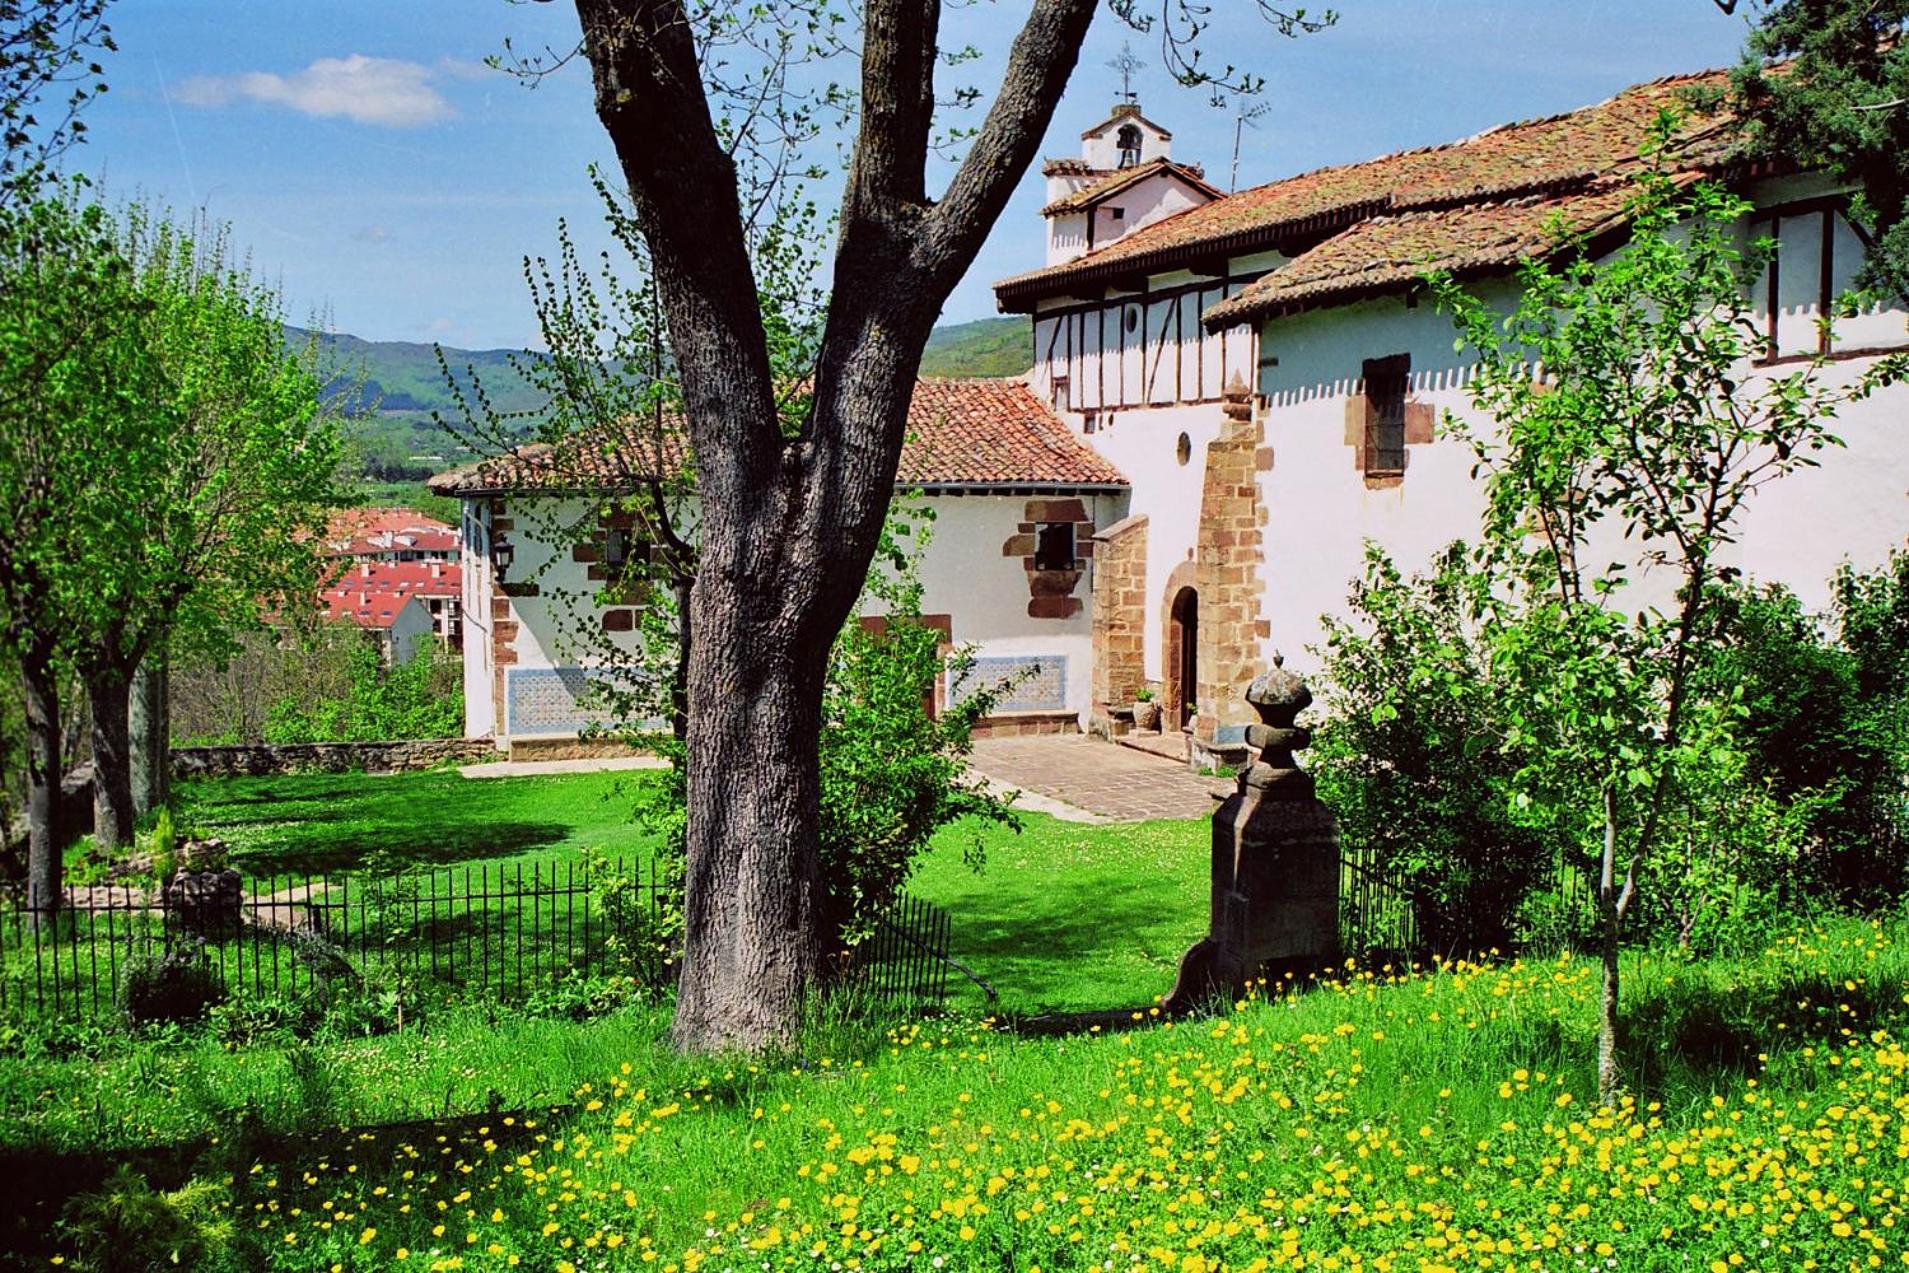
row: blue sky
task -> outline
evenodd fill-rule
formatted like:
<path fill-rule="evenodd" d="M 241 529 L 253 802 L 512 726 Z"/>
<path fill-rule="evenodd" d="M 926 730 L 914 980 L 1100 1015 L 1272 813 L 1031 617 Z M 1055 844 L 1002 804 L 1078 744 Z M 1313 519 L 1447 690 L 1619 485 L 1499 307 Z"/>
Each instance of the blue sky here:
<path fill-rule="evenodd" d="M 88 116 L 93 139 L 72 162 L 105 181 L 109 196 L 147 198 L 228 221 L 260 274 L 281 284 L 293 320 L 320 313 L 336 329 L 373 339 L 437 341 L 467 347 L 521 346 L 534 338 L 521 258 L 555 250 L 557 219 L 568 217 L 587 247 L 601 245 L 586 166 L 613 158 L 592 112 L 588 69 L 579 63 L 529 89 L 481 64 L 510 38 L 520 49 L 572 44 L 576 16 L 568 4 L 501 0 L 120 0 L 111 13 L 120 52 L 107 60 L 111 91 Z M 1489 126 L 1590 104 L 1633 82 L 1734 61 L 1747 28 L 1706 0 L 1338 0 L 1339 26 L 1294 42 L 1277 38 L 1252 12 L 1250 0 L 1217 0 L 1208 57 L 1238 62 L 1266 77 L 1268 109 L 1246 133 L 1239 166 L 1242 187 L 1320 166 L 1463 137 Z M 1137 79 L 1147 114 L 1175 132 L 1175 158 L 1206 163 L 1209 178 L 1225 185 L 1232 152 L 1233 118 L 1167 78 L 1154 38 L 1133 33 L 1102 12 L 1042 153 L 1076 155 L 1080 131 L 1106 115 L 1119 79 L 1105 64 L 1128 42 L 1146 64 Z M 1041 179 L 1031 172 L 942 317 L 951 323 L 994 314 L 990 281 L 1041 264 Z M 985 58 L 960 70 L 973 83 L 991 83 L 1026 4 L 1018 0 L 949 7 L 943 43 L 973 42 Z"/>

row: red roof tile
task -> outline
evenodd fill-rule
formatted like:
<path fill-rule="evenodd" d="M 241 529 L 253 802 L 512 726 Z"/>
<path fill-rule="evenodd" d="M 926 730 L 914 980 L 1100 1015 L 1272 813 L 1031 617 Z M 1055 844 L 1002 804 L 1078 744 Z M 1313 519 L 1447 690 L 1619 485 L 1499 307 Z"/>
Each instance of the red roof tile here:
<path fill-rule="evenodd" d="M 439 561 L 416 561 L 394 562 L 368 561 L 346 563 L 332 578 L 330 587 L 371 595 L 417 595 L 427 597 L 460 596 L 462 591 L 461 569 L 456 563 Z"/>
<path fill-rule="evenodd" d="M 379 630 L 392 628 L 406 606 L 423 603 L 416 597 L 407 595 L 371 595 L 347 589 L 329 589 L 320 594 L 319 603 L 325 620 L 330 622 L 349 621 L 360 627 Z"/>
<path fill-rule="evenodd" d="M 911 403 L 907 437 L 898 469 L 898 482 L 921 487 L 1020 484 L 1075 486 L 1126 486 L 1128 480 L 1110 463 L 1074 435 L 1019 379 L 923 379 L 917 381 Z"/>
<path fill-rule="evenodd" d="M 1463 276 L 1511 269 L 1525 259 L 1550 250 L 1571 238 L 1592 236 L 1627 223 L 1627 210 L 1637 191 L 1629 182 L 1610 182 L 1584 192 L 1552 198 L 1534 197 L 1441 210 L 1404 213 L 1365 221 L 1311 249 L 1283 267 L 1256 280 L 1235 297 L 1208 308 L 1202 321 L 1213 330 L 1272 313 L 1301 310 L 1329 299 L 1340 302 L 1410 286 L 1432 269 Z"/>
<path fill-rule="evenodd" d="M 1021 485 L 1084 487 L 1127 485 L 1119 471 L 1069 431 L 1020 379 L 922 379 L 915 386 L 897 480 L 902 486 L 939 487 Z M 680 429 L 667 429 L 660 442 L 655 427 L 647 422 L 607 439 L 601 434 L 567 440 L 558 447 L 540 444 L 430 479 L 430 488 L 439 494 L 456 495 L 535 488 L 558 490 L 631 488 L 657 469 L 656 457 L 661 456 L 662 472 L 681 470 Z"/>
<path fill-rule="evenodd" d="M 401 550 L 455 552 L 458 546 L 456 531 L 446 523 L 408 508 L 396 507 L 336 509 L 330 516 L 324 538 L 327 550 L 338 556 L 365 556 Z"/>
<path fill-rule="evenodd" d="M 1169 269 L 1190 260 L 1281 245 L 1296 246 L 1377 216 L 1581 190 L 1634 164 L 1662 110 L 1679 108 L 1687 92 L 1722 85 L 1727 72 L 1710 71 L 1633 86 L 1602 103 L 1562 115 L 1501 126 L 1462 141 L 1319 170 L 1242 191 L 1157 221 L 1081 258 L 1001 280 L 995 287 L 1002 309 L 1029 309 L 1037 299 L 1069 291 L 1089 281 Z M 1680 164 L 1699 165 L 1720 160 L 1729 142 L 1729 118 L 1688 114 L 1675 146 Z"/>

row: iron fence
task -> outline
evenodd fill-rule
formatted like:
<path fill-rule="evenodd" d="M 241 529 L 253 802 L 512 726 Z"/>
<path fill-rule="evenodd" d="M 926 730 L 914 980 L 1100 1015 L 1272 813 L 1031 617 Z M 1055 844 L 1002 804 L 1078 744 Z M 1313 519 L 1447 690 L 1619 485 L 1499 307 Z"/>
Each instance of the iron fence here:
<path fill-rule="evenodd" d="M 644 987 L 661 988 L 674 982 L 675 941 L 665 917 L 670 892 L 651 862 L 614 860 L 595 868 L 577 862 L 425 869 L 393 875 L 270 875 L 244 880 L 236 893 L 190 902 L 141 885 L 68 886 L 57 909 L 31 911 L 14 898 L 0 906 L 0 1020 L 39 1016 L 88 1017 L 116 1013 L 127 973 L 141 963 L 186 951 L 216 973 L 229 998 L 292 998 L 306 993 L 344 966 L 359 976 L 395 976 L 423 995 L 520 1001 L 573 975 L 629 975 Z M 939 1000 L 948 990 L 950 921 L 944 909 L 906 896 L 876 922 L 873 937 L 848 953 L 840 970 L 862 990 L 882 997 Z"/>
<path fill-rule="evenodd" d="M 1403 872 L 1388 868 L 1380 851 L 1368 846 L 1342 846 L 1339 878 L 1338 923 L 1341 950 L 1352 956 L 1416 957 L 1431 954 L 1477 953 L 1468 946 L 1459 951 L 1436 949 L 1441 944 L 1422 921 L 1435 904 L 1411 886 Z M 1536 893 L 1550 900 L 1553 923 L 1562 927 L 1546 939 L 1564 943 L 1596 918 L 1594 882 L 1588 871 L 1560 857 L 1551 864 L 1536 887 Z M 1447 922 L 1446 929 L 1463 931 L 1462 923 Z"/>

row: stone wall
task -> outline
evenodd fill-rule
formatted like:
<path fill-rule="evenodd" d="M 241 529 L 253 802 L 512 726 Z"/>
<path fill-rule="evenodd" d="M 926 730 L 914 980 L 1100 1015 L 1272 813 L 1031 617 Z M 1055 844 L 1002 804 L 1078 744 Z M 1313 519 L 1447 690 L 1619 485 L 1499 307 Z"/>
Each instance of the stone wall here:
<path fill-rule="evenodd" d="M 1077 714 L 1071 711 L 1046 712 L 1028 711 L 1002 713 L 978 719 L 973 726 L 972 737 L 978 739 L 1078 733 L 1080 728 Z"/>
<path fill-rule="evenodd" d="M 1139 514 L 1116 523 L 1098 534 L 1092 590 L 1092 697 L 1089 727 L 1095 733 L 1110 734 L 1115 730 L 1112 709 L 1132 704 L 1135 692 L 1145 684 L 1144 627 L 1146 604 L 1147 517 Z"/>
<path fill-rule="evenodd" d="M 624 758 L 645 754 L 614 738 L 554 736 L 550 737 L 522 737 L 510 739 L 508 757 L 511 761 L 541 761 Z"/>
<path fill-rule="evenodd" d="M 488 739 L 461 738 L 370 742 L 216 746 L 175 748 L 170 752 L 174 778 L 264 776 L 314 770 L 330 772 L 391 772 L 429 769 L 448 762 L 473 762 L 497 759 L 495 745 Z"/>
<path fill-rule="evenodd" d="M 1196 560 L 1198 604 L 1198 713 L 1194 731 L 1197 742 L 1233 746 L 1243 743 L 1245 727 L 1257 719 L 1245 700 L 1246 689 L 1263 669 L 1259 652 L 1267 627 L 1259 618 L 1267 511 L 1259 499 L 1259 472 L 1273 463 L 1245 383 L 1235 376 L 1224 393 L 1222 431 L 1207 447 Z"/>

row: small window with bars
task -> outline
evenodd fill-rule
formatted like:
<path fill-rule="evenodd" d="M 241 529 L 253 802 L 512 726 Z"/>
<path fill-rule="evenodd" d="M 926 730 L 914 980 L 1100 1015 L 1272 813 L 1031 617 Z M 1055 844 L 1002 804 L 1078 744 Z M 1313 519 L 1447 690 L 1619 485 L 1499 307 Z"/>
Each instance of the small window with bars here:
<path fill-rule="evenodd" d="M 1035 569 L 1041 571 L 1067 571 L 1075 569 L 1075 527 L 1073 522 L 1040 523 L 1036 536 Z"/>
<path fill-rule="evenodd" d="M 631 567 L 647 564 L 649 557 L 648 544 L 631 529 L 619 527 L 606 528 L 602 559 L 604 565 L 614 571 L 621 572 Z"/>
<path fill-rule="evenodd" d="M 1367 433 L 1365 449 L 1365 471 L 1367 475 L 1393 475 L 1402 473 L 1406 465 L 1406 406 L 1410 377 L 1410 357 L 1402 354 L 1365 361 L 1363 371 L 1367 404 Z"/>

